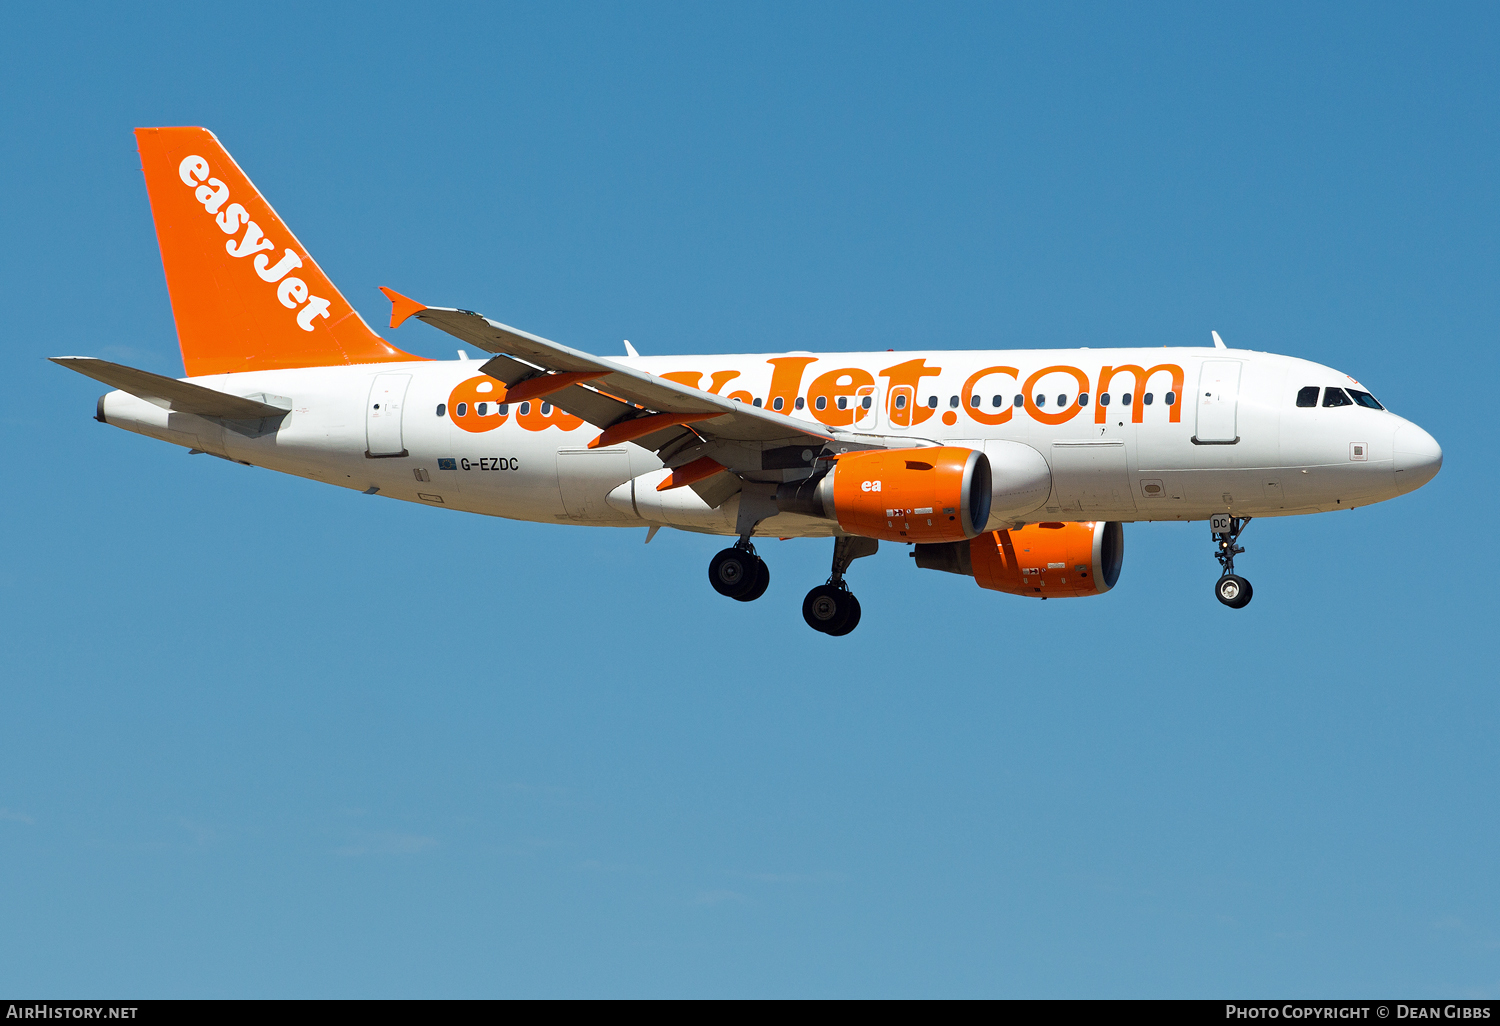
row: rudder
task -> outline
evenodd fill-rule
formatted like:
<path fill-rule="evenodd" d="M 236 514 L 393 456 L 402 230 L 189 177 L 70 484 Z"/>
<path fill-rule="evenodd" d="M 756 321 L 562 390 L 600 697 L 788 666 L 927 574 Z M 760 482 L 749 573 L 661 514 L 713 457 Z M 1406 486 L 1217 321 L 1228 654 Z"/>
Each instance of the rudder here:
<path fill-rule="evenodd" d="M 243 371 L 420 360 L 379 338 L 344 298 L 211 132 L 199 127 L 137 128 L 136 134 L 186 373 L 189 377 Z"/>

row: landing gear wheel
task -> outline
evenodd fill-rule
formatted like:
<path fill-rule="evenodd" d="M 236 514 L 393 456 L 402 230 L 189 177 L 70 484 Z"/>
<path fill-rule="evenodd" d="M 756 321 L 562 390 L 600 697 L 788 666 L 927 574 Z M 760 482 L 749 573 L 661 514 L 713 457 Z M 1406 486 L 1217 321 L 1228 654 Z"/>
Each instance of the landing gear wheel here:
<path fill-rule="evenodd" d="M 1226 574 L 1220 578 L 1215 588 L 1215 592 L 1219 601 L 1230 608 L 1238 609 L 1248 605 L 1253 595 L 1253 589 L 1249 581 L 1236 575 Z"/>
<path fill-rule="evenodd" d="M 861 608 L 857 598 L 851 593 L 845 592 L 844 598 L 849 607 L 848 612 L 841 627 L 826 632 L 833 636 L 843 636 L 849 634 L 858 626 L 861 616 Z"/>
<path fill-rule="evenodd" d="M 759 557 L 755 557 L 757 573 L 754 582 L 748 592 L 744 595 L 734 596 L 739 600 L 745 602 L 753 601 L 761 597 L 767 589 L 770 581 L 769 565 Z"/>
<path fill-rule="evenodd" d="M 803 618 L 813 629 L 832 636 L 841 636 L 852 631 L 859 621 L 860 611 L 857 599 L 845 589 L 831 584 L 824 584 L 811 589 L 803 601 Z"/>
<path fill-rule="evenodd" d="M 750 601 L 761 596 L 769 583 L 769 570 L 765 563 L 752 551 L 747 548 L 732 547 L 721 551 L 712 559 L 709 569 L 710 583 L 719 594 L 741 601 Z"/>

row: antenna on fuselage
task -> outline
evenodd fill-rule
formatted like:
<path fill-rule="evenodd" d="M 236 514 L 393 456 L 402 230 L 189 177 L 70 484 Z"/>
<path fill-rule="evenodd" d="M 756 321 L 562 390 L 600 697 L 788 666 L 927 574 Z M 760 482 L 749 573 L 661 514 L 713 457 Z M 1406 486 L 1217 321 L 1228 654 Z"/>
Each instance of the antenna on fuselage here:
<path fill-rule="evenodd" d="M 1219 349 L 1226 349 L 1228 348 L 1216 330 L 1212 330 L 1211 333 L 1215 347 Z"/>

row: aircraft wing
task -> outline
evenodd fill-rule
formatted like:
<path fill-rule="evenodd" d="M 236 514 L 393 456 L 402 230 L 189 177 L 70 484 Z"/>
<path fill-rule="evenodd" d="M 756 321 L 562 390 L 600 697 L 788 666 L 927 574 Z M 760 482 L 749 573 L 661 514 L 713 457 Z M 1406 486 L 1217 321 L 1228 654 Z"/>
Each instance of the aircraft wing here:
<path fill-rule="evenodd" d="M 776 412 L 738 402 L 551 341 L 461 309 L 426 307 L 389 289 L 381 289 L 393 303 L 392 328 L 413 316 L 496 356 L 482 365 L 483 372 L 507 384 L 507 403 L 546 396 L 549 403 L 604 430 L 591 447 L 632 441 L 656 452 L 670 469 L 684 468 L 682 484 L 691 484 L 713 506 L 738 490 L 738 481 L 699 485 L 690 477 L 705 471 L 720 472 L 704 460 L 747 480 L 783 480 L 782 471 L 808 469 L 827 446 L 834 451 L 885 447 L 885 441 L 811 425 Z"/>
<path fill-rule="evenodd" d="M 277 396 L 241 397 L 189 382 L 91 357 L 55 357 L 50 361 L 138 397 L 159 407 L 175 412 L 227 419 L 246 420 L 283 416 L 291 410 L 291 400 Z"/>

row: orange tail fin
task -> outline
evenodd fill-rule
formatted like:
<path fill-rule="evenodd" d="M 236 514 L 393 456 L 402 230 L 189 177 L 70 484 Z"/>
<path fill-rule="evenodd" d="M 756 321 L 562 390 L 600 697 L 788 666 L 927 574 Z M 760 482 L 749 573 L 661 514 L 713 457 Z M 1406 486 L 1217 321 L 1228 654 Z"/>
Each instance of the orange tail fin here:
<path fill-rule="evenodd" d="M 419 360 L 379 338 L 343 297 L 210 131 L 196 127 L 137 128 L 136 134 L 187 376 L 243 371 Z"/>

